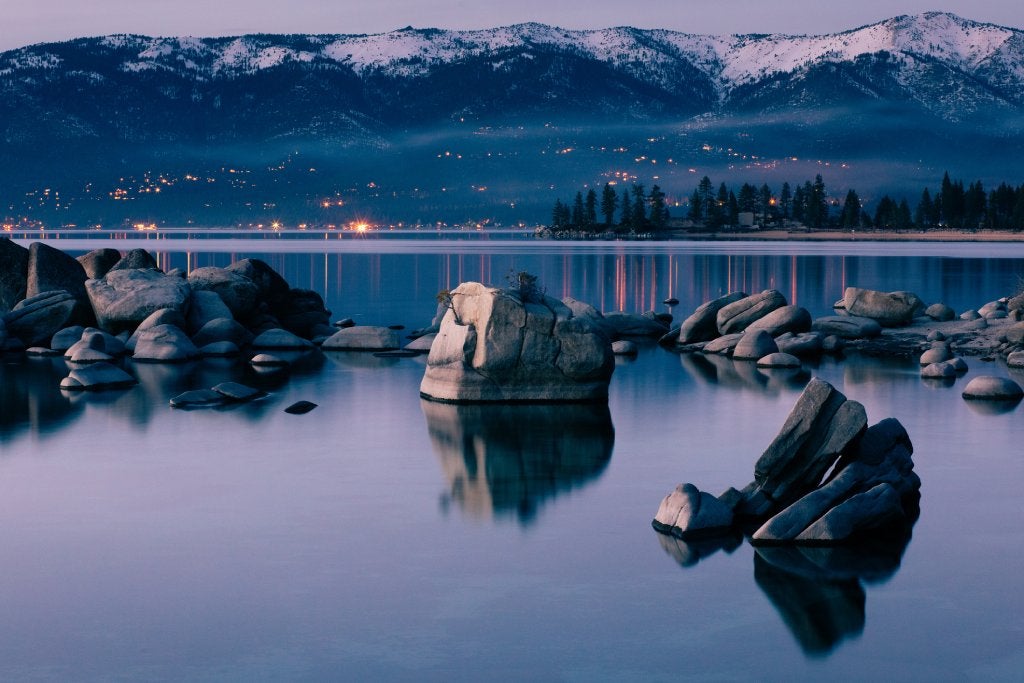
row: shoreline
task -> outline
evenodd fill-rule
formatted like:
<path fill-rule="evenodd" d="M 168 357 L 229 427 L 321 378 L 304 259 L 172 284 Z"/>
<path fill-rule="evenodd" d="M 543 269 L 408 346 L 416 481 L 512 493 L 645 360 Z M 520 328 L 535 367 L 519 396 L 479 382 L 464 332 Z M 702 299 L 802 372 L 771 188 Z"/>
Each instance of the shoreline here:
<path fill-rule="evenodd" d="M 816 242 L 820 241 L 841 242 L 968 242 L 1024 242 L 1024 231 L 1012 232 L 988 230 L 970 231 L 949 230 L 937 231 L 852 231 L 757 230 L 750 231 L 705 234 L 697 233 L 687 233 L 681 238 L 697 241 L 745 241 Z"/>

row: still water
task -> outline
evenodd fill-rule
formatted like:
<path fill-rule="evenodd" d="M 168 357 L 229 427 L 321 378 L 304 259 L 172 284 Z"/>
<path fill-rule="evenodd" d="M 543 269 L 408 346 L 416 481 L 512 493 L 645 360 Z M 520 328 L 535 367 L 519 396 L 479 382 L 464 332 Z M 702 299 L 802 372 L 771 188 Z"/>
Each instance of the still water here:
<path fill-rule="evenodd" d="M 647 344 L 636 360 L 618 362 L 605 407 L 455 407 L 422 402 L 417 393 L 423 359 L 381 359 L 354 353 L 314 354 L 286 376 L 260 377 L 235 364 L 209 361 L 176 368 L 128 364 L 141 383 L 129 391 L 67 398 L 58 391 L 64 361 L 6 359 L 0 370 L 0 677 L 6 680 L 780 680 L 1014 680 L 1024 668 L 1024 543 L 1019 492 L 1024 479 L 1022 407 L 988 412 L 959 398 L 963 385 L 977 373 L 1023 376 L 1001 365 L 968 358 L 970 372 L 951 387 L 925 384 L 914 363 L 874 359 L 826 360 L 795 375 L 771 375 L 731 360 L 677 355 Z M 552 296 L 572 295 L 607 310 L 664 310 L 661 299 L 677 296 L 682 316 L 703 300 L 730 290 L 776 288 L 817 315 L 826 314 L 847 284 L 912 291 L 963 310 L 1017 290 L 1024 265 L 1020 248 L 944 246 L 924 257 L 868 245 L 626 245 L 380 244 L 318 250 L 237 243 L 190 252 L 175 243 L 158 254 L 164 268 L 221 265 L 250 255 L 266 259 L 295 286 L 319 290 L 336 316 L 371 324 L 427 325 L 437 291 L 471 278 L 502 284 L 509 269 L 533 271 Z M 866 406 L 870 422 L 895 415 L 912 436 L 922 488 L 921 514 L 909 543 L 865 552 L 757 552 L 741 538 L 695 547 L 667 539 L 649 527 L 662 497 L 683 480 L 713 492 L 750 482 L 754 461 L 771 441 L 810 374 L 819 375 Z M 171 395 L 234 378 L 269 390 L 267 400 L 229 410 L 176 411 L 166 404 Z M 306 416 L 287 415 L 281 409 L 302 398 L 320 405 Z"/>

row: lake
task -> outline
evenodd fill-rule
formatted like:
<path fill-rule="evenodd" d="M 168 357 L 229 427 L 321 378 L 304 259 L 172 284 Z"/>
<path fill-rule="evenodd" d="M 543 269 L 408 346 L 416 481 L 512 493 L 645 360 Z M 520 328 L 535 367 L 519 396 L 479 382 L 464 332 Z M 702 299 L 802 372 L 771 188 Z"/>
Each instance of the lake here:
<path fill-rule="evenodd" d="M 824 359 L 795 375 L 767 374 L 744 362 L 671 353 L 648 342 L 635 360 L 617 360 L 608 406 L 459 407 L 426 403 L 417 396 L 424 359 L 384 359 L 357 353 L 314 354 L 287 375 L 261 376 L 233 362 L 205 361 L 178 368 L 126 363 L 141 381 L 133 390 L 67 397 L 56 388 L 67 371 L 63 360 L 6 358 L 0 369 L 0 549 L 0 677 L 9 680 L 771 680 L 1016 680 L 1024 666 L 1024 534 L 1018 497 L 1024 478 L 1022 407 L 996 412 L 962 400 L 960 390 L 976 374 L 1024 375 L 997 362 L 968 358 L 969 372 L 951 387 L 924 383 L 914 360 L 856 358 Z M 165 269 L 220 265 L 249 256 L 264 258 L 293 285 L 320 291 L 335 317 L 418 328 L 431 322 L 437 292 L 469 279 L 503 284 L 509 270 L 534 272 L 550 296 L 573 296 L 605 310 L 670 310 L 680 319 L 705 300 L 735 290 L 778 289 L 817 316 L 827 314 L 847 285 L 913 292 L 963 311 L 1019 290 L 1024 270 L 1022 245 L 659 243 L 541 243 L 493 240 L 406 240 L 155 243 L 141 240 Z M 865 405 L 870 422 L 897 417 L 913 438 L 916 470 L 922 481 L 921 513 L 909 542 L 866 551 L 754 549 L 743 538 L 688 545 L 658 534 L 649 525 L 663 496 L 684 480 L 714 493 L 750 482 L 754 465 L 813 374 Z M 268 399 L 229 410 L 171 410 L 170 396 L 231 378 L 268 389 Z M 134 242 L 58 241 L 65 250 L 137 246 Z M 303 398 L 320 406 L 304 416 L 284 414 L 283 408 Z M 660 302 L 671 295 L 681 302 L 671 310 Z"/>

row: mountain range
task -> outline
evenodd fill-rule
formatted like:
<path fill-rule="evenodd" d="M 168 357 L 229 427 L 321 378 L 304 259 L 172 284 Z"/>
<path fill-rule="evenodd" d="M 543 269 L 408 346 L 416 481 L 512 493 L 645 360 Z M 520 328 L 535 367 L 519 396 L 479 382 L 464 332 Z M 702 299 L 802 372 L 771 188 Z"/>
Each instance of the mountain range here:
<path fill-rule="evenodd" d="M 493 217 L 538 220 L 554 198 L 612 180 L 660 184 L 671 193 L 686 197 L 702 174 L 734 182 L 799 182 L 820 172 L 833 187 L 902 191 L 936 183 L 944 170 L 969 178 L 1020 182 L 1024 104 L 1024 31 L 966 20 L 946 13 L 925 13 L 824 36 L 753 35 L 711 36 L 628 28 L 573 31 L 533 23 L 473 32 L 407 28 L 379 35 L 252 35 L 224 38 L 109 36 L 30 46 L 0 54 L 0 213 L 82 221 L 139 216 L 140 206 L 166 220 L 231 221 L 278 214 L 297 217 L 337 197 L 347 211 L 414 220 Z M 156 177 L 179 201 L 165 214 L 143 191 Z M 182 191 L 184 175 L 203 177 L 209 187 Z M 53 186 L 63 188 L 63 203 L 35 194 Z M 133 201 L 111 204 L 118 189 Z"/>

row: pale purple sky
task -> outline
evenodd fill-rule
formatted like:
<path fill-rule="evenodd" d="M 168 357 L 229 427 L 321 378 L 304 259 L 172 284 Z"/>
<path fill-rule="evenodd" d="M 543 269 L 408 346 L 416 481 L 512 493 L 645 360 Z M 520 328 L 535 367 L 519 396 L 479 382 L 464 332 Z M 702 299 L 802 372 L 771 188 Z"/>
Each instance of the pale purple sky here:
<path fill-rule="evenodd" d="M 116 33 L 210 36 L 250 33 L 379 33 L 407 26 L 472 29 L 535 21 L 570 28 L 599 28 L 628 25 L 643 28 L 665 28 L 693 33 L 829 33 L 856 27 L 901 14 L 915 14 L 930 10 L 949 11 L 968 18 L 1024 29 L 1024 0 L 844 0 L 837 2 L 826 0 L 657 0 L 567 2 L 556 0 L 0 0 L 0 50 L 75 37 Z"/>

